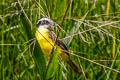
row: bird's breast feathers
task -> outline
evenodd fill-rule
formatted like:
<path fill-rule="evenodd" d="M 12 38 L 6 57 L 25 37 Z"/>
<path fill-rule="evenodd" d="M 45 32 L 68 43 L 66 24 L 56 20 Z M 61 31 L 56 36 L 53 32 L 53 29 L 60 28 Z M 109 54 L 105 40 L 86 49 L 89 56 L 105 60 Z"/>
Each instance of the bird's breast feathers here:
<path fill-rule="evenodd" d="M 47 29 L 38 29 L 37 28 L 36 33 L 35 35 L 37 39 L 39 44 L 40 44 L 41 50 L 42 48 L 43 54 L 44 52 L 46 56 L 49 56 L 52 49 L 54 45 L 54 43 L 49 36 L 49 30 Z M 59 50 L 60 52 L 58 53 L 61 53 L 61 50 Z"/>

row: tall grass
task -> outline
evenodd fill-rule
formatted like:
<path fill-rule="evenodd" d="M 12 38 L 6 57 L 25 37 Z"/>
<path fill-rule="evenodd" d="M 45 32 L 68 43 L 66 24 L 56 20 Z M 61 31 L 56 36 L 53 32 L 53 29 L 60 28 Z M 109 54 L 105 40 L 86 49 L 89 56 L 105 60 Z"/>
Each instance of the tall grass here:
<path fill-rule="evenodd" d="M 120 80 L 120 70 L 119 72 L 120 66 L 120 54 L 119 56 L 120 50 L 120 0 L 1 0 L 0 5 L 0 80 L 43 80 L 47 79 L 60 80 L 88 80 L 86 79 L 93 80 Z M 41 50 L 35 38 L 35 34 L 37 19 L 38 21 L 41 17 L 45 17 L 47 16 L 53 20 L 61 26 L 61 30 L 59 36 L 66 45 L 71 53 L 70 54 L 71 59 L 82 69 L 83 74 L 81 75 L 76 74 L 70 67 L 69 65 L 62 61 L 58 63 L 58 56 L 55 50 L 48 65 L 46 59 Z M 58 32 L 54 30 L 56 33 Z"/>

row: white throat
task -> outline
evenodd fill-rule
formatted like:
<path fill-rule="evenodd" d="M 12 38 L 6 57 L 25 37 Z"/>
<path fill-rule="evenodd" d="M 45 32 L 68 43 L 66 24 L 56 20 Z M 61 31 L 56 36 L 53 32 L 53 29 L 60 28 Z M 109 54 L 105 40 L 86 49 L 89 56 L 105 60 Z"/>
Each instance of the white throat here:
<path fill-rule="evenodd" d="M 37 28 L 42 29 L 46 29 L 50 27 L 49 25 L 41 25 Z"/>

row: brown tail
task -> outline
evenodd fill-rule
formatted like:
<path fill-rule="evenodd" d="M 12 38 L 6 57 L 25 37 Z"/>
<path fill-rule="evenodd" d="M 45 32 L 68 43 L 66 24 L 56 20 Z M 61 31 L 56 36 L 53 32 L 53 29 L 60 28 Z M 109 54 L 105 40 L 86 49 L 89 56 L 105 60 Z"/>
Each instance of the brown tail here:
<path fill-rule="evenodd" d="M 82 73 L 81 69 L 79 69 L 77 65 L 76 65 L 70 58 L 68 62 L 67 60 L 67 62 L 76 73 L 81 74 Z"/>

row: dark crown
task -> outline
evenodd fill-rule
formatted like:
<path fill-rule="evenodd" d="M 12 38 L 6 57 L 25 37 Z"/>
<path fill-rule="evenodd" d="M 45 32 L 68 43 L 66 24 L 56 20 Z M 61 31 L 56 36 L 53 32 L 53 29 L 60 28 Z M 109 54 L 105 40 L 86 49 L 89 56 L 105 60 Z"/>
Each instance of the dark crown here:
<path fill-rule="evenodd" d="M 50 23 L 50 22 L 46 20 L 42 20 L 37 23 L 37 27 L 39 27 L 41 25 L 49 25 Z"/>

